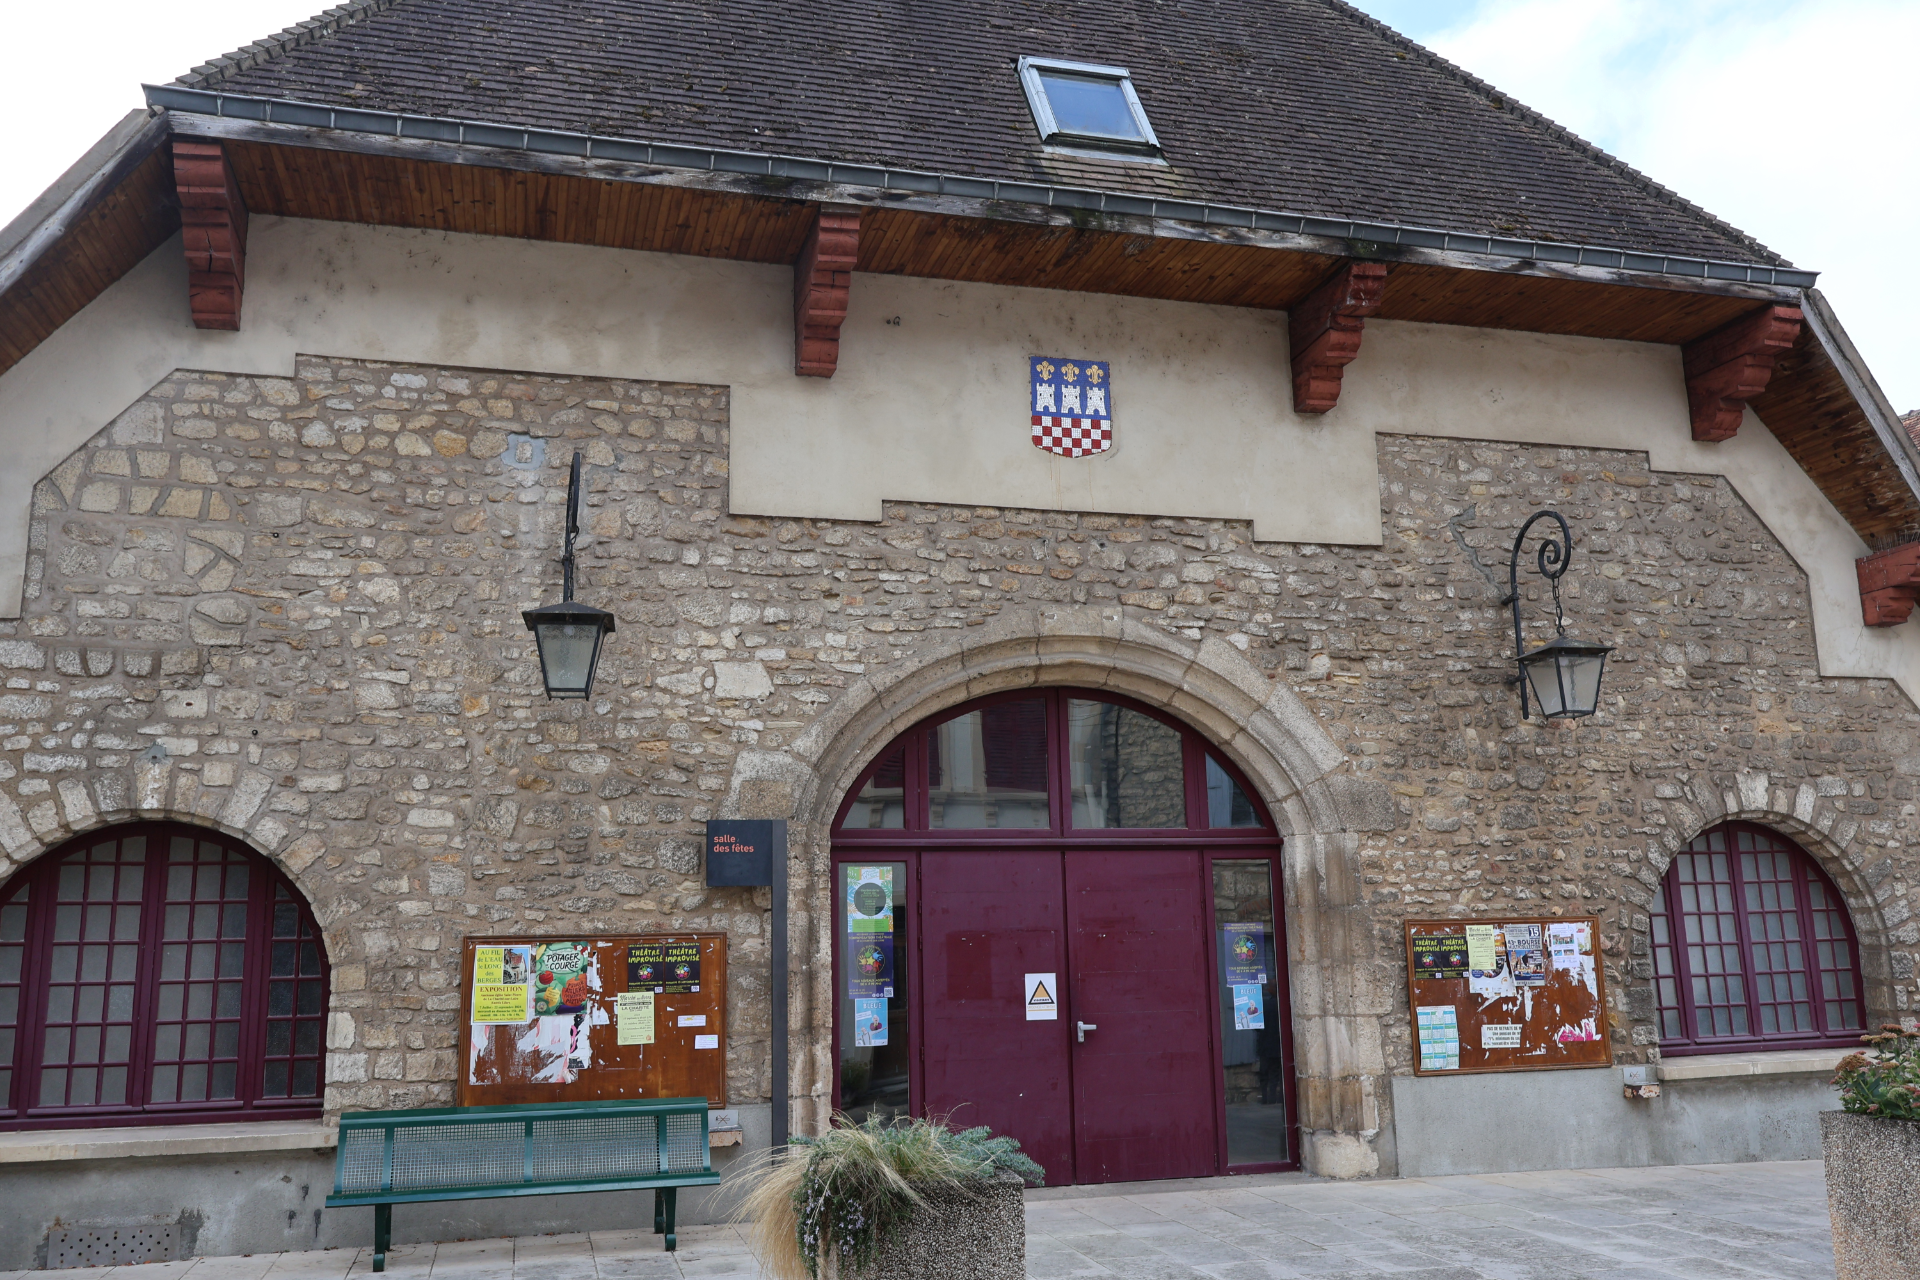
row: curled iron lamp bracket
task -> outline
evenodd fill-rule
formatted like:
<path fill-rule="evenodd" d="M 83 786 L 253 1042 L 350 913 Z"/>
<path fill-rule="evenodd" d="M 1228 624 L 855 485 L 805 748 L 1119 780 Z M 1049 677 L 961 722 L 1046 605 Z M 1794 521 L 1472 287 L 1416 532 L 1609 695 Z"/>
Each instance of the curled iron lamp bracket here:
<path fill-rule="evenodd" d="M 1541 713 L 1549 719 L 1591 715 L 1597 706 L 1600 673 L 1611 647 L 1568 639 L 1560 583 L 1570 566 L 1574 540 L 1566 519 L 1555 509 L 1542 509 L 1528 518 L 1516 535 L 1510 558 L 1508 603 L 1511 611 L 1523 720 L 1533 715 L 1529 670 L 1534 666 L 1544 671 L 1551 666 L 1556 683 L 1547 692 L 1559 692 L 1559 707 L 1542 706 Z M 1535 524 L 1547 518 L 1558 526 L 1557 539 L 1550 529 L 1535 550 L 1537 572 L 1546 579 L 1552 592 L 1556 637 L 1530 654 L 1525 646 L 1518 585 L 1518 568 L 1527 536 Z M 1578 684 L 1584 696 L 1584 680 L 1568 684 L 1568 668 L 1563 661 L 1590 662 L 1596 659 L 1589 701 L 1582 697 L 1568 698 Z"/>
<path fill-rule="evenodd" d="M 561 564 L 563 575 L 563 601 L 523 611 L 523 620 L 534 636 L 541 665 L 542 678 L 548 698 L 586 699 L 590 694 L 603 640 L 617 629 L 613 613 L 574 601 L 575 558 L 582 456 L 577 450 L 572 458 Z"/>

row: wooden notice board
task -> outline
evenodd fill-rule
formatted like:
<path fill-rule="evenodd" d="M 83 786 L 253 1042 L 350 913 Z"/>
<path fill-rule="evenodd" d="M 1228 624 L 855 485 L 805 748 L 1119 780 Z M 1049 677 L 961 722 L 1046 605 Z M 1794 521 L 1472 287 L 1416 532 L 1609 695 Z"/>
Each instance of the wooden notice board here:
<path fill-rule="evenodd" d="M 462 1010 L 466 1033 L 457 1096 L 461 1106 L 630 1098 L 706 1097 L 713 1108 L 726 1106 L 727 947 L 725 934 L 663 934 L 659 935 L 467 938 L 462 951 Z"/>
<path fill-rule="evenodd" d="M 1598 918 L 1513 915 L 1487 919 L 1407 920 L 1404 924 L 1415 1074 L 1431 1075 L 1608 1066 L 1612 1064 Z"/>

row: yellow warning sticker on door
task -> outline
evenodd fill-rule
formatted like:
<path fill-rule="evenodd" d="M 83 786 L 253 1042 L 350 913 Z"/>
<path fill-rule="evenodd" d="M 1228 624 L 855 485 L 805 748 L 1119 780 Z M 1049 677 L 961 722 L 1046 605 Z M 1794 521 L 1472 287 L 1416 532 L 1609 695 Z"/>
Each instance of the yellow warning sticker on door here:
<path fill-rule="evenodd" d="M 1058 1020 L 1058 986 L 1055 973 L 1026 973 L 1024 984 L 1025 1020 Z"/>

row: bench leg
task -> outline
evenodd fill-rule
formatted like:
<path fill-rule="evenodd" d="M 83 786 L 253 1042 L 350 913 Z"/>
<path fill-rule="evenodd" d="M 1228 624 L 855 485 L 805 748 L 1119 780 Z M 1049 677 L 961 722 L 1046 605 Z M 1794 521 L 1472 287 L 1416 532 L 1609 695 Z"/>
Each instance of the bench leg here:
<path fill-rule="evenodd" d="M 675 1223 L 677 1187 L 657 1188 L 657 1202 L 664 1201 L 664 1216 L 662 1230 L 665 1237 L 665 1252 L 675 1252 L 677 1245 Z"/>
<path fill-rule="evenodd" d="M 379 1204 L 374 1206 L 374 1256 L 371 1271 L 384 1272 L 385 1256 L 390 1246 L 391 1228 L 391 1204 Z"/>

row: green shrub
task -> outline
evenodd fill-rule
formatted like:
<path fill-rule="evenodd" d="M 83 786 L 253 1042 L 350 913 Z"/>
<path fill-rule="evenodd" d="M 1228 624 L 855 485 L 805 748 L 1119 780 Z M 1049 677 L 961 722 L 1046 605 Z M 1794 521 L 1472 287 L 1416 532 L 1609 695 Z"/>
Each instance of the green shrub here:
<path fill-rule="evenodd" d="M 1840 1089 L 1842 1109 L 1852 1113 L 1920 1122 L 1920 1031 L 1910 1031 L 1889 1023 L 1878 1033 L 1861 1037 L 1872 1053 L 1854 1052 L 1840 1062 L 1833 1083 Z"/>
<path fill-rule="evenodd" d="M 755 1250 L 766 1272 L 783 1280 L 816 1280 L 829 1257 L 840 1275 L 870 1267 L 880 1246 L 895 1235 L 917 1210 L 926 1209 L 928 1193 L 953 1192 L 963 1199 L 1004 1171 L 1037 1185 L 1045 1175 L 1010 1136 L 994 1137 L 985 1126 L 956 1132 L 940 1121 L 898 1120 L 876 1115 L 860 1123 L 836 1114 L 828 1132 L 818 1137 L 793 1137 L 791 1153 L 754 1174 L 740 1213 L 751 1220 Z"/>

